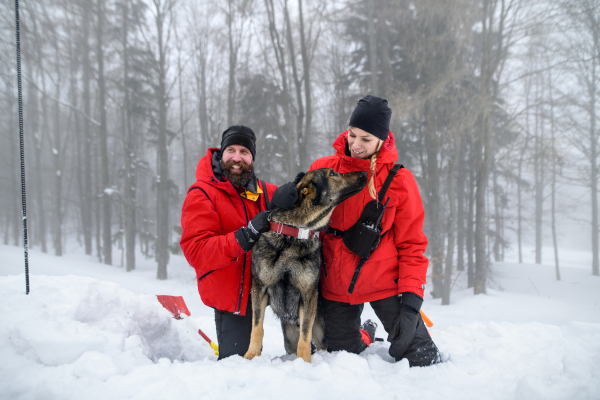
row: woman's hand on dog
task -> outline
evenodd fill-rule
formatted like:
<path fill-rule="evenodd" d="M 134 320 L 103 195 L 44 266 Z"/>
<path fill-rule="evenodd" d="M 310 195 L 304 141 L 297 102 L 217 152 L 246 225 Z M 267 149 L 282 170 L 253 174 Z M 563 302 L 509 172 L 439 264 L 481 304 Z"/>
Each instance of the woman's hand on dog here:
<path fill-rule="evenodd" d="M 299 172 L 296 176 L 293 182 L 289 182 L 282 185 L 274 192 L 272 197 L 271 204 L 273 208 L 285 209 L 289 208 L 297 202 L 298 198 L 298 191 L 296 187 L 305 174 L 304 172 Z"/>

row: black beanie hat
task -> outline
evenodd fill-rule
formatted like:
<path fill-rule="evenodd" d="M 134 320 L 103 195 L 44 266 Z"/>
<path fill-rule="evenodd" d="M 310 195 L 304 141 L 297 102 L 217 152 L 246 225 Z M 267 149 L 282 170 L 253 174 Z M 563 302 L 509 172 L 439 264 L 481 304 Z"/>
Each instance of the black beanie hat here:
<path fill-rule="evenodd" d="M 387 140 L 392 111 L 388 106 L 388 100 L 376 96 L 368 95 L 358 101 L 357 105 L 350 118 L 349 125 L 363 130 L 373 135 L 382 140 Z"/>
<path fill-rule="evenodd" d="M 255 145 L 256 141 L 256 137 L 253 131 L 249 127 L 241 125 L 235 125 L 231 126 L 224 131 L 222 135 L 221 147 L 221 151 L 224 151 L 228 146 L 233 145 L 240 145 L 246 147 L 251 153 L 254 161 L 256 150 Z"/>

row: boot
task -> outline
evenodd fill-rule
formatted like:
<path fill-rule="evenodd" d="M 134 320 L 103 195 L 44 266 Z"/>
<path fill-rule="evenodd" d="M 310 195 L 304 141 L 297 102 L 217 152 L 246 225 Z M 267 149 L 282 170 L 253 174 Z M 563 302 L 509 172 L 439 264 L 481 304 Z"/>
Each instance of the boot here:
<path fill-rule="evenodd" d="M 375 334 L 377 327 L 377 323 L 373 322 L 372 320 L 368 319 L 361 325 L 360 330 L 362 337 L 363 343 L 364 341 L 367 347 L 376 340 L 375 338 Z"/>

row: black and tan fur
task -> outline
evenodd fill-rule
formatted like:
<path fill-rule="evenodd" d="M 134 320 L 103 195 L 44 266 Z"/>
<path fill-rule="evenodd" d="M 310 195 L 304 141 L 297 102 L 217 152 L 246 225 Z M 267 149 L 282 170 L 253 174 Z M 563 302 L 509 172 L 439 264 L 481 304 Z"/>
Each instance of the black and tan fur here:
<path fill-rule="evenodd" d="M 299 239 L 269 231 L 263 234 L 252 250 L 252 271 L 253 275 L 252 300 L 252 329 L 250 345 L 244 357 L 249 360 L 261 354 L 264 333 L 263 326 L 265 311 L 268 302 L 281 322 L 286 353 L 295 354 L 310 363 L 311 358 L 311 339 L 316 345 L 317 349 L 325 349 L 323 321 L 318 314 L 318 286 L 320 270 L 320 256 L 318 234 L 309 239 Z M 367 172 L 339 174 L 331 169 L 319 169 L 307 173 L 297 185 L 299 198 L 295 205 L 285 210 L 276 209 L 271 215 L 271 220 L 296 227 L 318 231 L 325 230 L 334 208 L 344 200 L 361 191 L 367 183 Z"/>

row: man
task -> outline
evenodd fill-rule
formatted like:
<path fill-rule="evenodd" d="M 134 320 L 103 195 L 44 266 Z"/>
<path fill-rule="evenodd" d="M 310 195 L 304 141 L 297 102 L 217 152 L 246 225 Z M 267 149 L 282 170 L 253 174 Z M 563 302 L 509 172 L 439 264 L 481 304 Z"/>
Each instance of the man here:
<path fill-rule="evenodd" d="M 183 205 L 181 218 L 182 234 L 180 245 L 188 262 L 196 270 L 198 289 L 203 303 L 215 309 L 215 319 L 220 359 L 236 354 L 243 356 L 249 347 L 252 319 L 250 295 L 251 283 L 251 260 L 250 251 L 262 233 L 269 230 L 268 214 L 265 193 L 271 198 L 276 186 L 258 180 L 254 173 L 255 145 L 256 137 L 251 129 L 242 125 L 228 127 L 222 136 L 221 148 L 209 148 L 206 155 L 199 161 L 196 174 L 197 180 L 190 188 Z"/>

